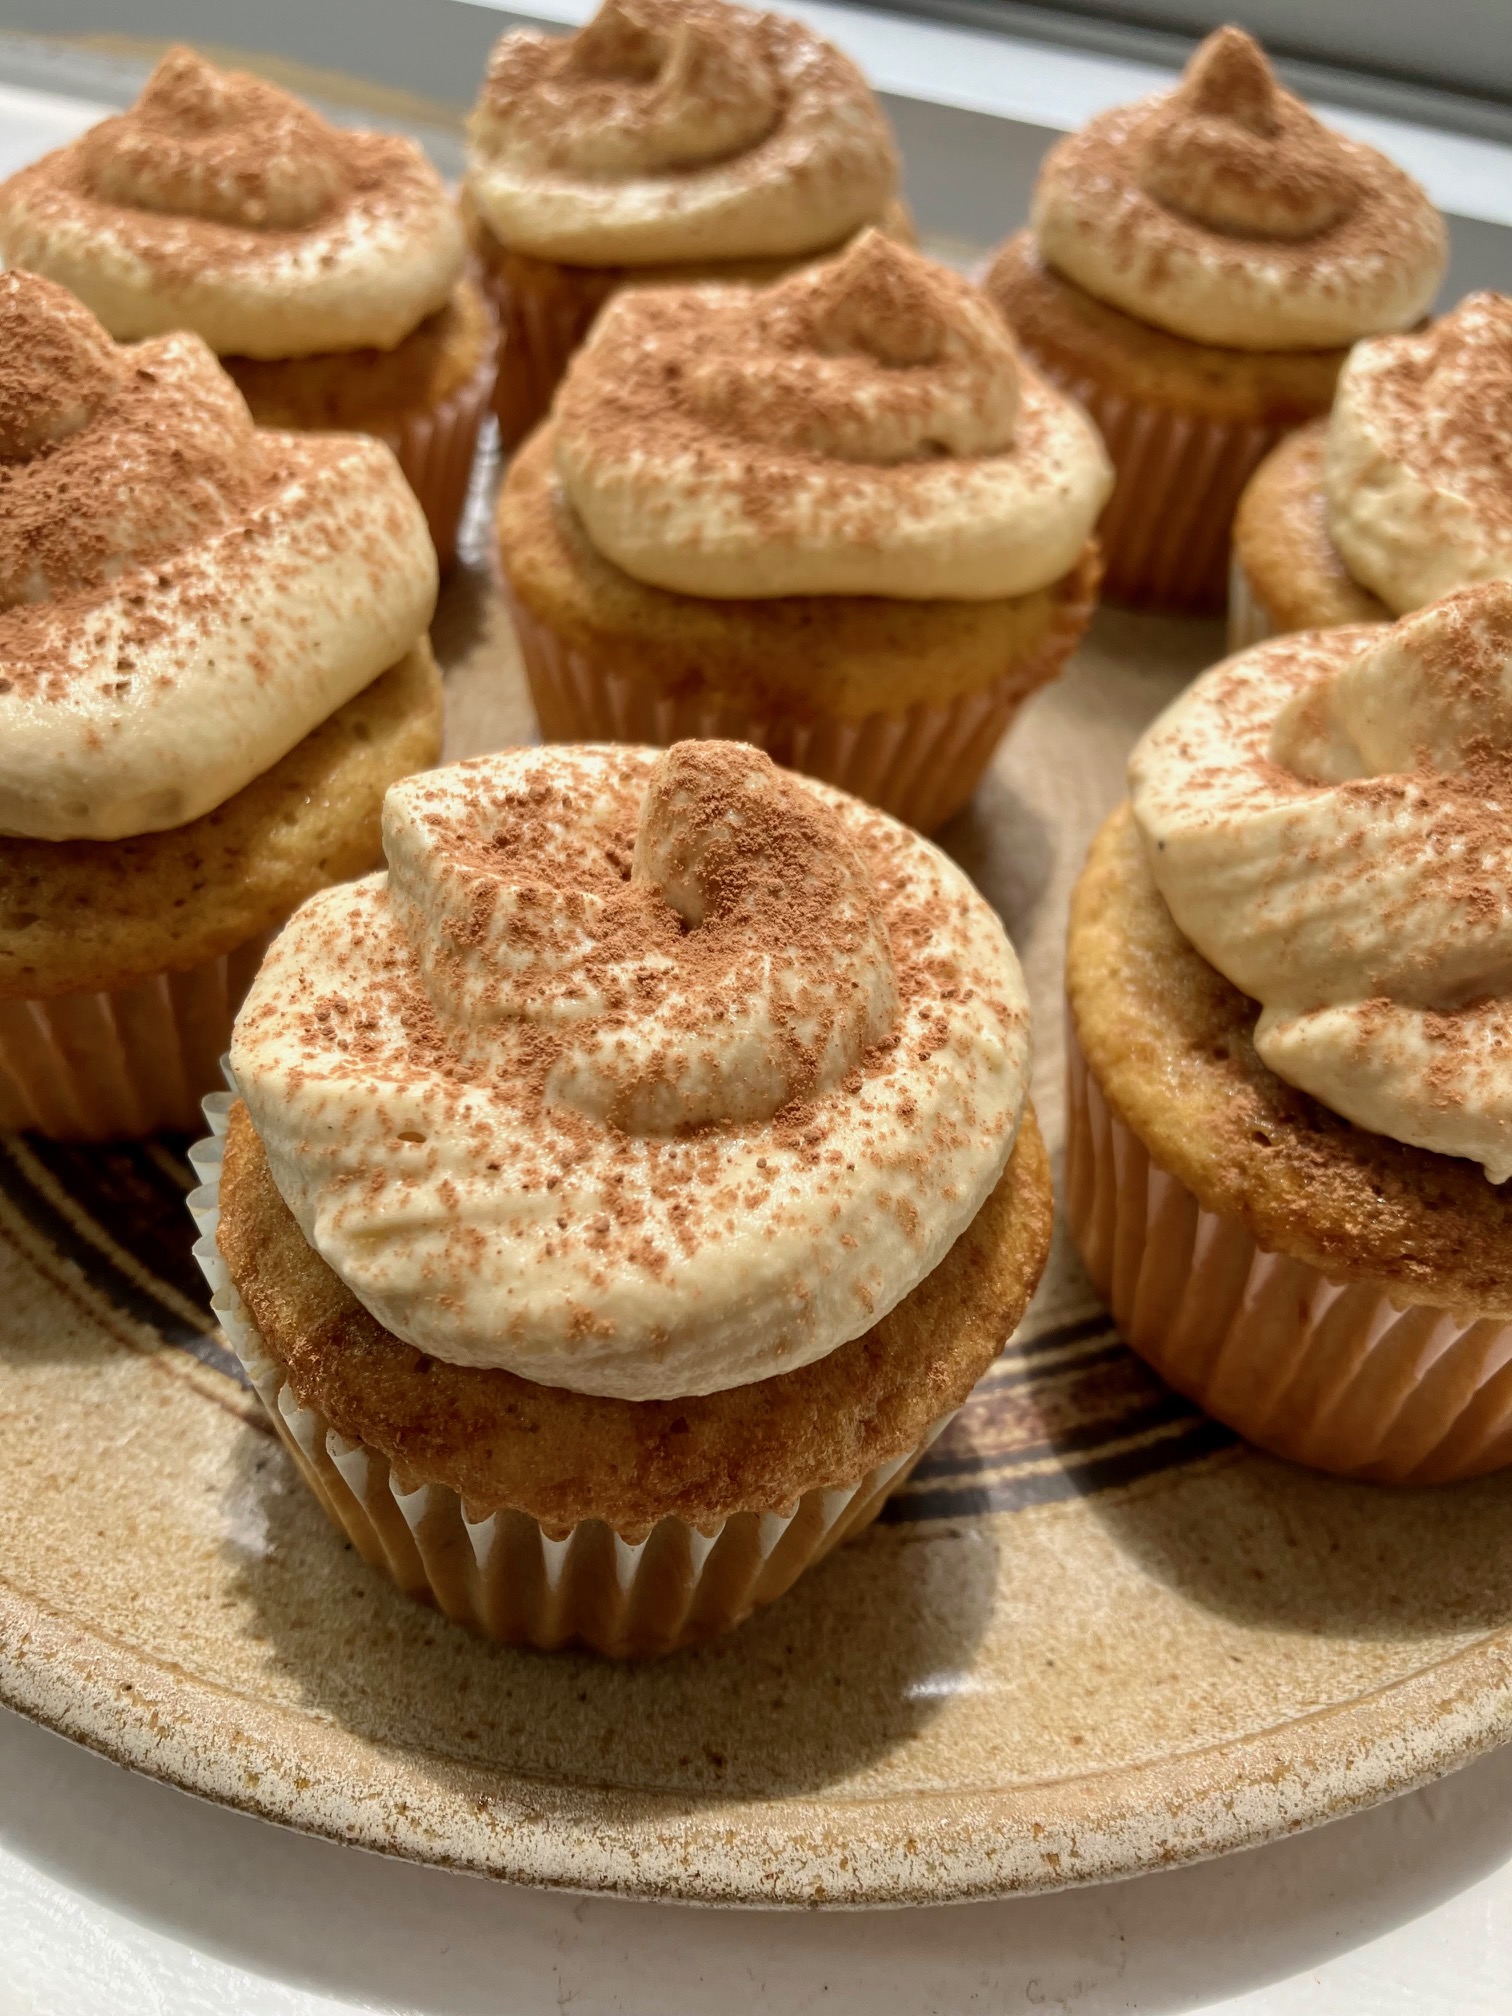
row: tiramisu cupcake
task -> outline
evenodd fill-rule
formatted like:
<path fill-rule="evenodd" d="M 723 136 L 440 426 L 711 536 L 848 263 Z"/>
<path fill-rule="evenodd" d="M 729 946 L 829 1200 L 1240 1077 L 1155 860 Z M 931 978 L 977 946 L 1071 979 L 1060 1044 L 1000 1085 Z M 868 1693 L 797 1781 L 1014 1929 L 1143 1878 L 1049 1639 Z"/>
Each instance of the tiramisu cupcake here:
<path fill-rule="evenodd" d="M 1176 89 L 1100 116 L 1050 150 L 1037 181 L 1030 228 L 1008 241 L 990 267 L 985 284 L 1036 363 L 1083 402 L 1103 433 L 1119 477 L 1100 531 L 1107 562 L 1106 592 L 1115 599 L 1182 608 L 1221 608 L 1226 590 L 1229 531 L 1247 477 L 1285 432 L 1327 413 L 1347 347 L 1361 337 L 1412 326 L 1429 307 L 1446 266 L 1445 229 L 1424 191 L 1377 151 L 1330 130 L 1279 84 L 1260 48 L 1238 28 L 1223 27 L 1201 44 Z"/>
<path fill-rule="evenodd" d="M 1099 570 L 1092 527 L 1112 481 L 1097 435 L 1074 404 L 1021 365 L 1002 319 L 966 280 L 873 230 L 838 258 L 764 290 L 735 286 L 627 291 L 610 304 L 570 370 L 550 418 L 514 460 L 500 498 L 498 524 L 505 574 L 539 720 L 548 739 L 617 739 L 664 744 L 685 736 L 723 736 L 763 745 L 777 760 L 840 785 L 927 832 L 965 804 L 1023 698 L 1059 671 L 1090 617 Z"/>
<path fill-rule="evenodd" d="M 591 22 L 566 37 L 517 28 L 498 42 L 472 122 L 464 201 L 472 241 L 498 312 L 503 341 L 496 405 L 506 445 L 520 440 L 544 416 L 566 363 L 610 295 L 627 283 L 776 279 L 796 265 L 832 253 L 867 223 L 908 229 L 897 195 L 898 157 L 888 124 L 861 73 L 842 54 L 797 20 L 713 0 L 605 0 Z"/>
<path fill-rule="evenodd" d="M 220 71 L 190 50 L 176 47 L 157 66 L 136 104 L 0 184 L 0 249 L 7 264 L 39 272 L 69 287 L 123 341 L 184 329 L 202 336 L 237 380 L 259 424 L 281 428 L 360 430 L 388 441 L 424 507 L 438 553 L 450 558 L 479 427 L 492 389 L 496 338 L 487 302 L 464 276 L 465 241 L 447 190 L 416 144 L 400 137 L 336 128 L 297 98 L 245 73 Z"/>
<path fill-rule="evenodd" d="M 192 1200 L 217 1313 L 305 1479 L 363 1556 L 406 1590 L 493 1637 L 550 1648 L 574 1640 L 614 1655 L 662 1653 L 729 1627 L 870 1520 L 1016 1328 L 1045 1260 L 1052 1216 L 1047 1160 L 1026 1096 L 1030 1030 L 1022 974 L 995 915 L 951 862 L 902 826 L 739 745 L 701 742 L 657 753 L 630 747 L 510 750 L 395 785 L 383 808 L 388 872 L 311 900 L 276 941 L 237 1021 L 231 1057 L 240 1099 L 209 1102 L 218 1135 L 196 1154 L 206 1185 Z"/>
<path fill-rule="evenodd" d="M 1261 465 L 1246 488 L 1235 522 L 1230 608 L 1231 649 L 1282 632 L 1388 618 L 1411 611 L 1462 584 L 1512 576 L 1512 298 L 1488 292 L 1473 294 L 1426 331 L 1366 341 L 1355 347 L 1342 373 L 1331 417 L 1288 438 Z"/>
<path fill-rule="evenodd" d="M 1255 1442 L 1300 1462 L 1359 1478 L 1424 1483 L 1464 1478 L 1512 1464 L 1512 1011 L 1512 839 L 1512 584 L 1469 587 L 1396 622 L 1272 639 L 1206 673 L 1148 732 L 1130 760 L 1131 801 L 1100 833 L 1073 899 L 1067 971 L 1071 1019 L 1067 1215 L 1090 1271 L 1128 1340 L 1171 1383 Z"/>
<path fill-rule="evenodd" d="M 102 1138 L 191 1125 L 229 1037 L 233 1014 L 271 933 L 312 892 L 375 863 L 383 790 L 438 756 L 441 691 L 425 637 L 436 588 L 436 561 L 419 508 L 387 447 L 368 438 L 259 433 L 239 393 L 198 337 L 181 334 L 118 347 L 73 296 L 34 275 L 0 274 L 0 1128 L 31 1127 L 59 1136 Z"/>

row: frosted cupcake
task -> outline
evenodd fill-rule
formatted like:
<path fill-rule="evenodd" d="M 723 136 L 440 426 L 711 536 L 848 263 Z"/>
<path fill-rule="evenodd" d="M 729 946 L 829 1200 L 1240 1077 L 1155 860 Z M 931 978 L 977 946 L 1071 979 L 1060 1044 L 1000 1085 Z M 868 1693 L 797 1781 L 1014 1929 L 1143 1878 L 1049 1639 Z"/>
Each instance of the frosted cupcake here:
<path fill-rule="evenodd" d="M 874 231 L 839 256 L 768 289 L 713 287 L 629 291 L 611 303 L 572 366 L 550 418 L 514 460 L 500 497 L 498 525 L 504 571 L 538 716 L 547 738 L 667 743 L 685 736 L 724 736 L 763 745 L 777 760 L 840 785 L 927 832 L 966 803 L 1024 697 L 1058 673 L 1090 618 L 1099 570 L 1092 527 L 1112 479 L 1097 436 L 1075 405 L 1022 366 L 1000 317 L 967 281 Z"/>
<path fill-rule="evenodd" d="M 367 438 L 259 433 L 239 393 L 199 338 L 181 334 L 118 347 L 72 295 L 29 274 L 0 274 L 0 1128 L 32 1127 L 60 1137 L 104 1138 L 193 1125 L 200 1097 L 215 1081 L 235 1010 L 272 931 L 313 891 L 374 864 L 383 790 L 438 756 L 441 690 L 426 638 L 437 572 L 423 517 L 388 448 Z"/>
<path fill-rule="evenodd" d="M 1148 732 L 1130 760 L 1131 801 L 1100 833 L 1073 899 L 1067 973 L 1071 1018 L 1067 1215 L 1090 1271 L 1129 1342 L 1174 1385 L 1255 1442 L 1294 1460 L 1351 1476 L 1423 1484 L 1472 1476 L 1512 1463 L 1512 1024 L 1507 994 L 1512 914 L 1512 584 L 1462 590 L 1391 626 L 1353 627 L 1270 640 L 1206 673 Z"/>
<path fill-rule="evenodd" d="M 1279 84 L 1257 43 L 1228 26 L 1202 43 L 1176 89 L 1099 116 L 1048 153 L 1035 191 L 1030 227 L 1007 242 L 990 267 L 985 284 L 1037 365 L 1080 399 L 1100 428 L 1119 475 L 1101 530 L 1110 598 L 1177 608 L 1222 608 L 1226 590 L 1230 525 L 1247 477 L 1286 432 L 1327 413 L 1347 348 L 1358 338 L 1412 326 L 1429 308 L 1446 266 L 1445 229 L 1424 191 L 1382 155 L 1329 129 Z"/>
<path fill-rule="evenodd" d="M 493 1637 L 547 1647 L 578 1640 L 613 1655 L 661 1653 L 729 1627 L 870 1521 L 1017 1326 L 1047 1255 L 1051 1209 L 1047 1161 L 1026 1096 L 1030 1021 L 1021 975 L 997 918 L 947 858 L 894 822 L 739 745 L 697 742 L 671 749 L 519 749 L 394 786 L 383 809 L 388 872 L 312 900 L 275 943 L 238 1020 L 231 1055 L 240 1101 L 211 1102 L 219 1140 L 198 1155 L 207 1184 L 193 1199 L 217 1313 L 305 1478 L 363 1556 L 406 1590 Z"/>
<path fill-rule="evenodd" d="M 1426 331 L 1360 343 L 1343 369 L 1331 417 L 1288 438 L 1260 466 L 1245 491 L 1235 523 L 1230 628 L 1232 649 L 1280 632 L 1389 618 L 1416 609 L 1463 583 L 1512 577 L 1512 299 L 1485 291 L 1470 296 Z"/>
<path fill-rule="evenodd" d="M 629 282 L 774 279 L 801 263 L 830 254 L 868 223 L 908 228 L 897 198 L 898 158 L 888 124 L 860 71 L 828 43 L 795 20 L 710 0 L 607 0 L 586 27 L 565 37 L 515 29 L 497 43 L 471 126 L 464 204 L 474 246 L 498 312 L 504 341 L 496 404 L 506 445 L 519 441 L 544 416 L 566 363 L 610 295 Z"/>
<path fill-rule="evenodd" d="M 157 66 L 136 104 L 0 184 L 0 248 L 7 264 L 39 272 L 71 288 L 119 340 L 192 330 L 219 354 L 263 426 L 364 431 L 389 442 L 423 505 L 438 553 L 450 558 L 479 427 L 492 389 L 496 338 L 484 297 L 464 278 L 465 244 L 448 192 L 416 144 L 407 139 L 334 127 L 295 97 L 245 73 L 220 71 L 190 50 L 176 47 Z"/>

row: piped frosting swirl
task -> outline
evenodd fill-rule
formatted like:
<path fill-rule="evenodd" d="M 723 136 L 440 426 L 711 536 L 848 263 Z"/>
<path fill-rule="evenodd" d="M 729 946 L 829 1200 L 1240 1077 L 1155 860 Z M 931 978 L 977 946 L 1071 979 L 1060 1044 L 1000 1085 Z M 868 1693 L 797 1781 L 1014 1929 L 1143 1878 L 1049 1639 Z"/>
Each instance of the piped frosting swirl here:
<path fill-rule="evenodd" d="M 807 1364 L 870 1327 L 938 1263 L 1002 1174 L 1025 1100 L 1029 1020 L 1020 973 L 999 924 L 957 869 L 907 829 L 830 789 L 780 771 L 747 745 L 685 742 L 662 754 L 630 748 L 514 750 L 407 781 L 390 789 L 383 817 L 389 872 L 309 902 L 277 941 L 237 1023 L 232 1062 L 278 1186 L 308 1239 L 380 1322 L 439 1359 L 507 1369 L 549 1385 L 637 1400 L 711 1392 Z"/>
<path fill-rule="evenodd" d="M 1396 623 L 1272 640 L 1206 673 L 1149 730 L 1130 759 L 1131 798 L 1154 878 L 1178 925 L 1207 960 L 1262 1007 L 1253 1037 L 1258 1055 L 1280 1077 L 1362 1127 L 1414 1146 L 1478 1161 L 1495 1183 L 1512 1176 L 1512 583 L 1463 589 Z"/>
<path fill-rule="evenodd" d="M 872 230 L 836 259 L 763 290 L 739 287 L 642 290 L 616 297 L 573 362 L 555 408 L 556 463 L 565 496 L 598 551 L 640 581 L 710 598 L 859 594 L 918 599 L 993 599 L 1047 586 L 1070 569 L 1087 540 L 1112 480 L 1099 439 L 1078 409 L 1021 365 L 1010 334 L 990 304 L 962 278 Z"/>
<path fill-rule="evenodd" d="M 0 247 L 8 262 L 68 285 L 121 340 L 191 329 L 220 354 L 278 358 L 365 347 L 390 348 L 446 302 L 461 275 L 465 256 L 461 228 L 442 182 L 413 141 L 335 127 L 294 96 L 245 73 L 221 71 L 187 48 L 175 48 L 159 62 L 136 104 L 0 184 Z"/>
<path fill-rule="evenodd" d="M 184 824 L 230 797 L 402 655 L 425 629 L 435 594 L 436 564 L 422 515 L 388 448 L 363 438 L 268 435 L 255 429 L 239 393 L 198 337 L 179 335 L 121 348 L 65 290 L 29 274 L 0 273 L 0 832 L 44 839 L 109 839 Z"/>
<path fill-rule="evenodd" d="M 607 0 L 584 29 L 563 38 L 518 29 L 499 41 L 470 127 L 468 193 L 486 222 L 505 246 L 571 264 L 635 266 L 688 260 L 792 257 L 832 247 L 885 213 L 898 187 L 897 154 L 883 115 L 859 70 L 799 22 L 711 0 Z"/>
<path fill-rule="evenodd" d="M 1443 225 L 1424 192 L 1381 154 L 1330 129 L 1279 84 L 1261 48 L 1238 28 L 1226 27 L 1206 38 L 1174 90 L 1100 116 L 1051 150 L 1037 183 L 1031 221 L 1043 259 L 1098 299 L 1181 337 L 1231 348 L 1285 350 L 1340 347 L 1362 336 L 1410 325 L 1428 308 L 1442 276 L 1447 255 Z"/>
<path fill-rule="evenodd" d="M 1352 574 L 1398 614 L 1418 608 L 1460 584 L 1512 576 L 1512 298 L 1480 291 L 1422 332 L 1378 339 L 1355 347 L 1342 372 L 1326 439 L 1324 479 L 1329 533 Z"/>

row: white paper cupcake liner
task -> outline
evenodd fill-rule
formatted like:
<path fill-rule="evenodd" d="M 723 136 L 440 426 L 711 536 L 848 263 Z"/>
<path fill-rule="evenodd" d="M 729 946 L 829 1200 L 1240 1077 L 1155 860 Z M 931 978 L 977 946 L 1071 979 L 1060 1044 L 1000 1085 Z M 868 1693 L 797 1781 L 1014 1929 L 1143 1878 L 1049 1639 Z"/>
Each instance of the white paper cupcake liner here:
<path fill-rule="evenodd" d="M 1277 634 L 1277 626 L 1270 612 L 1254 590 L 1237 549 L 1231 555 L 1228 608 L 1227 649 L 1231 655 L 1264 641 Z"/>
<path fill-rule="evenodd" d="M 575 1642 L 612 1657 L 659 1656 L 725 1631 L 787 1590 L 803 1570 L 866 1527 L 954 1415 L 936 1420 L 919 1446 L 840 1488 L 811 1490 L 785 1512 L 738 1512 L 706 1530 L 669 1516 L 642 1532 L 623 1534 L 594 1519 L 553 1534 L 523 1511 L 502 1509 L 474 1521 L 457 1493 L 434 1483 L 407 1489 L 379 1450 L 341 1435 L 318 1410 L 299 1402 L 232 1283 L 216 1241 L 223 1140 L 235 1095 L 217 1092 L 203 1102 L 212 1133 L 190 1152 L 201 1185 L 187 1199 L 200 1234 L 194 1252 L 212 1291 L 211 1309 L 307 1485 L 360 1555 L 406 1593 L 490 1638 L 550 1651 Z"/>
<path fill-rule="evenodd" d="M 551 284 L 540 289 L 516 285 L 505 273 L 484 261 L 479 276 L 497 316 L 500 333 L 499 367 L 493 398 L 503 449 L 512 451 L 545 416 L 572 355 L 583 343 L 601 307 L 623 282 L 617 268 L 601 273 L 587 269 L 554 269 Z"/>
<path fill-rule="evenodd" d="M 1086 1061 L 1071 1017 L 1067 1041 L 1068 1089 L 1065 1216 L 1092 1279 L 1126 1341 L 1171 1385 L 1255 1444 L 1304 1465 L 1358 1479 L 1419 1484 L 1454 1482 L 1512 1465 L 1512 1323 L 1396 1300 L 1383 1282 L 1335 1280 L 1306 1262 L 1260 1248 L 1242 1222 L 1206 1210 L 1178 1180 L 1154 1163 L 1140 1140 L 1112 1111 Z"/>
<path fill-rule="evenodd" d="M 404 474 L 423 509 L 441 567 L 449 567 L 455 556 L 457 534 L 465 503 L 480 430 L 494 392 L 498 356 L 492 348 L 469 382 L 431 410 L 407 417 L 397 428 L 376 430 L 394 452 Z"/>
<path fill-rule="evenodd" d="M 835 785 L 928 834 L 968 804 L 1019 709 L 1031 693 L 1057 675 L 1090 618 L 1091 604 L 1069 605 L 1051 635 L 992 685 L 939 705 L 921 704 L 896 712 L 881 712 L 853 721 L 783 717 L 757 711 L 710 686 L 671 692 L 567 644 L 505 589 L 542 733 L 548 741 L 626 741 L 664 747 L 680 739 L 729 739 L 755 744 L 787 767 Z"/>
<path fill-rule="evenodd" d="M 1221 610 L 1227 593 L 1231 527 L 1241 494 L 1254 469 L 1289 430 L 1200 419 L 1106 390 L 1093 380 L 1035 356 L 1037 366 L 1080 403 L 1098 427 L 1116 471 L 1115 488 L 1097 528 L 1104 558 L 1103 595 L 1110 601 L 1192 611 Z"/>
<path fill-rule="evenodd" d="M 221 1081 L 220 1061 L 229 1043 L 233 1019 L 275 933 L 266 931 L 217 958 L 184 971 L 159 973 L 125 989 L 26 999 L 0 999 L 0 1129 L 31 1129 L 59 1139 L 102 1140 L 140 1137 L 159 1130 L 192 1131 L 200 1125 L 202 1098 Z"/>

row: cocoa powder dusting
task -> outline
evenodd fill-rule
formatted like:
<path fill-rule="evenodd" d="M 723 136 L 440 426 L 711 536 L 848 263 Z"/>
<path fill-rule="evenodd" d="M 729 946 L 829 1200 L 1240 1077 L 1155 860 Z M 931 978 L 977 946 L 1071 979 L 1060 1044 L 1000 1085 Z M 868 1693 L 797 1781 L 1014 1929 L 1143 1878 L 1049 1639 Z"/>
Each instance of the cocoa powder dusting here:
<path fill-rule="evenodd" d="M 299 441 L 257 432 L 235 387 L 197 337 L 175 335 L 132 346 L 116 345 L 72 295 L 35 275 L 0 274 L 0 652 L 8 692 L 60 702 L 84 680 L 121 696 L 143 675 L 142 657 L 171 637 L 192 659 L 197 632 L 220 620 L 249 572 L 301 565 L 272 541 L 283 513 L 299 511 L 297 480 L 342 454 L 340 442 Z M 338 528 L 311 520 L 306 557 Z M 221 534 L 214 570 L 200 563 L 205 542 Z M 268 648 L 253 637 L 250 656 L 254 669 Z M 284 623 L 298 644 L 299 617 L 291 608 Z M 156 678 L 174 677 L 160 661 Z"/>
<path fill-rule="evenodd" d="M 761 1212 L 777 1227 L 789 1208 L 805 1222 L 869 1166 L 909 1180 L 887 1203 L 903 1240 L 917 1241 L 932 1166 L 977 1137 L 969 1089 L 959 1112 L 926 1123 L 909 1091 L 909 1073 L 949 1048 L 953 1013 L 981 1008 L 1006 1034 L 1020 1014 L 1001 994 L 1001 976 L 944 953 L 938 898 L 909 839 L 858 806 L 840 814 L 745 744 L 678 744 L 659 761 L 632 750 L 588 772 L 569 755 L 520 782 L 485 758 L 405 787 L 442 859 L 470 885 L 431 940 L 385 928 L 379 962 L 361 940 L 372 914 L 361 891 L 322 926 L 321 969 L 340 968 L 355 948 L 357 987 L 316 991 L 261 1011 L 296 1038 L 302 1080 L 362 1073 L 380 1123 L 391 1099 L 424 1097 L 425 1125 L 401 1136 L 415 1153 L 407 1171 L 386 1161 L 369 1177 L 387 1199 L 435 1179 L 440 1144 L 508 1137 L 510 1185 L 545 1211 L 543 1258 L 573 1257 L 607 1280 L 625 1268 L 657 1278 Z M 667 1126 L 657 1119 L 659 1092 L 685 1097 L 719 1072 L 754 998 L 771 1017 L 755 1062 L 777 1089 L 759 1118 L 709 1115 Z M 879 944 L 897 991 L 877 1021 L 874 962 Z M 601 1106 L 577 1105 L 585 1057 L 606 1093 Z M 587 1214 L 575 1203 L 577 1168 L 592 1169 L 596 1209 Z M 460 1219 L 444 1267 L 467 1265 Z M 832 1059 L 847 1037 L 855 1038 L 838 1079 Z M 247 1042 L 257 1041 L 256 1011 L 245 1017 Z"/>
<path fill-rule="evenodd" d="M 24 211 L 31 234 L 86 233 L 140 261 L 166 285 L 185 286 L 210 273 L 275 261 L 316 229 L 364 235 L 435 201 L 436 177 L 416 144 L 402 138 L 332 126 L 299 98 L 244 72 L 222 72 L 188 48 L 175 47 L 160 61 L 135 105 L 13 175 L 0 189 L 0 206 Z"/>

